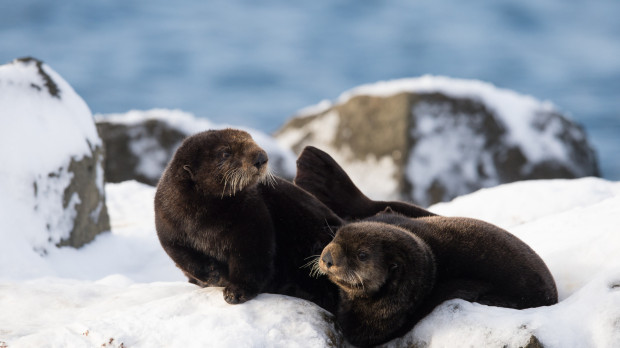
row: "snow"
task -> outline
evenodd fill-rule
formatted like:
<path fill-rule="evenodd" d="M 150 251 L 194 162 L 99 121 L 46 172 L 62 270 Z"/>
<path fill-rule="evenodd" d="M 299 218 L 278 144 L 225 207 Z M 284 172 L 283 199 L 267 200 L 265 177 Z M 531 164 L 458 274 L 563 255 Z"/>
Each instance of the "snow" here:
<path fill-rule="evenodd" d="M 145 347 L 159 346 L 184 347 L 237 347 L 241 346 L 306 347 L 323 347 L 333 343 L 333 324 L 325 321 L 326 313 L 310 302 L 279 295 L 263 294 L 243 305 L 229 305 L 223 301 L 221 288 L 201 289 L 187 283 L 160 246 L 155 233 L 153 218 L 153 187 L 132 181 L 105 185 L 112 228 L 111 233 L 100 235 L 93 242 L 78 250 L 67 247 L 55 249 L 43 256 L 31 251 L 23 234 L 2 234 L 0 245 L 8 246 L 14 252 L 0 264 L 0 341 L 9 347 L 80 347 L 84 346 Z M 429 208 L 443 214 L 484 218 L 506 228 L 528 243 L 548 264 L 558 284 L 561 302 L 553 306 L 522 310 L 489 307 L 458 300 L 449 301 L 438 308 L 407 335 L 392 342 L 392 346 L 426 342 L 431 347 L 454 346 L 523 346 L 533 333 L 546 347 L 590 346 L 613 347 L 620 345 L 620 252 L 620 235 L 616 232 L 620 221 L 620 183 L 593 178 L 572 180 L 547 180 L 513 183 L 479 191 Z"/>
<path fill-rule="evenodd" d="M 294 117 L 303 117 L 312 115 L 316 115 L 324 112 L 330 109 L 333 105 L 333 103 L 329 100 L 325 99 L 316 104 L 308 106 L 301 109 L 296 112 L 293 116 Z"/>
<path fill-rule="evenodd" d="M 492 188 L 481 189 L 474 193 L 456 198 L 450 202 L 438 203 L 428 208 L 435 213 L 448 216 L 463 215 L 487 221 L 507 229 L 547 216 L 551 216 L 577 208 L 587 207 L 620 195 L 620 182 L 611 182 L 600 178 L 588 177 L 579 179 L 534 180 L 511 183 Z"/>
<path fill-rule="evenodd" d="M 106 343 L 113 347 L 189 347 L 246 347 L 259 346 L 282 347 L 324 347 L 328 342 L 320 330 L 322 318 L 318 310 L 304 310 L 312 305 L 302 300 L 266 294 L 260 295 L 257 299 L 242 306 L 232 306 L 223 301 L 220 289 L 210 288 L 197 290 L 195 286 L 185 283 L 124 284 L 117 279 L 107 279 L 97 282 L 55 279 L 39 279 L 3 287 L 4 298 L 19 298 L 20 302 L 1 300 L 3 310 L 10 314 L 0 319 L 4 328 L 13 329 L 14 338 L 7 341 L 9 347 L 99 347 Z M 38 315 L 31 315 L 34 309 Z M 9 323 L 18 322 L 19 326 Z"/>
<path fill-rule="evenodd" d="M 440 182 L 445 189 L 444 195 L 451 197 L 471 192 L 472 188 L 496 186 L 500 183 L 493 160 L 493 153 L 488 150 L 486 142 L 469 123 L 473 118 L 466 115 L 454 115 L 448 104 L 439 104 L 419 103 L 413 110 L 416 126 L 411 131 L 412 138 L 417 139 L 409 154 L 409 158 L 406 165 L 406 171 L 407 177 L 412 185 L 411 196 L 415 202 L 425 203 L 429 201 L 429 192 L 433 186 Z M 481 171 L 488 174 L 486 176 L 480 175 Z M 444 201 L 445 196 L 439 198 Z"/>
<path fill-rule="evenodd" d="M 407 341 L 428 342 L 430 346 L 445 347 L 469 346 L 474 347 L 524 347 L 533 333 L 545 347 L 618 347 L 620 343 L 620 330 L 617 326 L 620 315 L 620 268 L 614 271 L 594 277 L 588 284 L 568 298 L 554 306 L 520 310 L 485 306 L 460 300 L 448 301 L 438 308 L 409 334 L 399 341 Z"/>

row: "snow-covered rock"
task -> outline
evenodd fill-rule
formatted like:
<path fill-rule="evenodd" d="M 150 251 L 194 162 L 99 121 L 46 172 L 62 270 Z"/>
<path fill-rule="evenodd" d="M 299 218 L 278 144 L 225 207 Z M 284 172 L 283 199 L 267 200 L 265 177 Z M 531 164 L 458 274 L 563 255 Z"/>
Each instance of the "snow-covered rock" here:
<path fill-rule="evenodd" d="M 276 133 L 277 141 L 298 153 L 307 145 L 314 145 L 328 152 L 341 164 L 359 186 L 372 197 L 378 199 L 405 199 L 424 205 L 447 200 L 482 188 L 519 180 L 551 178 L 571 178 L 599 175 L 596 156 L 581 127 L 564 117 L 550 104 L 478 81 L 453 79 L 442 77 L 425 76 L 420 78 L 404 79 L 361 86 L 343 93 L 335 104 L 327 101 L 302 110 Z"/>
<path fill-rule="evenodd" d="M 230 126 L 214 124 L 204 118 L 197 118 L 191 114 L 178 110 L 155 109 L 146 111 L 132 111 L 122 114 L 116 114 L 96 115 L 97 127 L 102 138 L 106 152 L 105 173 L 106 182 L 120 182 L 128 180 L 135 180 L 152 185 L 156 185 L 165 167 L 184 138 L 188 136 L 204 130 L 224 128 Z M 293 177 L 295 172 L 295 156 L 291 151 L 280 146 L 269 136 L 257 130 L 234 126 L 233 128 L 243 129 L 249 132 L 257 143 L 268 152 L 270 168 L 275 174 L 289 179 Z"/>
<path fill-rule="evenodd" d="M 33 58 L 22 58 L 0 67 L 0 208 L 0 237 L 15 234 L 21 235 L 20 242 L 42 254 L 55 245 L 68 245 L 79 247 L 93 240 L 97 234 L 110 229 L 104 193 L 102 141 L 99 137 L 89 108 L 64 79 L 48 66 Z M 15 245 L 0 244 L 0 263 L 15 263 L 9 256 Z"/>

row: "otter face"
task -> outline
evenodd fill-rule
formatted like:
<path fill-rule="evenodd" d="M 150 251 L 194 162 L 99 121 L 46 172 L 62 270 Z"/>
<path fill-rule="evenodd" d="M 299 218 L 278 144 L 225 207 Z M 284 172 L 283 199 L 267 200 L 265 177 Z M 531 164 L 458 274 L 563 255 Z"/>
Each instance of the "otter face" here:
<path fill-rule="evenodd" d="M 391 272 L 396 266 L 386 254 L 381 241 L 381 231 L 377 229 L 368 230 L 369 223 L 352 223 L 339 229 L 334 240 L 325 247 L 318 261 L 318 267 L 321 273 L 327 275 L 330 280 L 337 285 L 352 298 L 359 297 L 367 297 L 377 292 L 386 282 Z"/>
<path fill-rule="evenodd" d="M 187 139 L 177 151 L 178 157 L 183 169 L 202 191 L 208 195 L 233 196 L 237 193 L 260 182 L 269 182 L 274 179 L 267 167 L 268 158 L 267 153 L 257 145 L 247 132 L 234 129 L 225 129 L 221 130 L 212 130 L 196 134 Z"/>

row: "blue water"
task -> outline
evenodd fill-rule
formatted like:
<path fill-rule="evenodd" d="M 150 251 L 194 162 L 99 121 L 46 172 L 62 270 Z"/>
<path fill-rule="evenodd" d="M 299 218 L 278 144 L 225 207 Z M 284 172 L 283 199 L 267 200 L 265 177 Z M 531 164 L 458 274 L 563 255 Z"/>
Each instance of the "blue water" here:
<path fill-rule="evenodd" d="M 131 109 L 178 108 L 215 121 L 250 126 L 269 132 L 274 131 L 297 110 L 325 99 L 334 99 L 343 91 L 358 85 L 382 80 L 431 74 L 484 80 L 499 86 L 551 101 L 585 127 L 598 153 L 604 178 L 620 180 L 620 8 L 619 0 L 497 0 L 493 1 L 403 0 L 258 1 L 240 0 L 175 1 L 143 0 L 22 0 L 16 1 L 0 0 L 0 64 L 22 56 L 32 56 L 44 60 L 64 77 L 86 101 L 95 113 L 125 112 Z"/>

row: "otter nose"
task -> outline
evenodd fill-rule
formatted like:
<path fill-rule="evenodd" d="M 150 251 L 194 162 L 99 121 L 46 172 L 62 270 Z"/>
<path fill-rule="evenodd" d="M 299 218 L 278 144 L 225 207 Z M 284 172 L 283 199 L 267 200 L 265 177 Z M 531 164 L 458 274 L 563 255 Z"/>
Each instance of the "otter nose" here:
<path fill-rule="evenodd" d="M 330 251 L 328 251 L 322 255 L 322 260 L 328 269 L 329 268 L 333 266 L 333 262 L 332 255 Z"/>
<path fill-rule="evenodd" d="M 267 154 L 263 151 L 260 151 L 254 160 L 254 166 L 257 168 L 261 168 L 264 164 L 268 162 L 268 158 Z"/>

